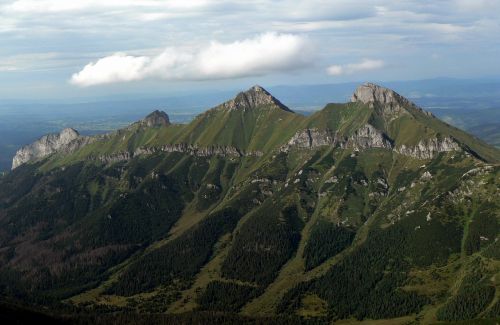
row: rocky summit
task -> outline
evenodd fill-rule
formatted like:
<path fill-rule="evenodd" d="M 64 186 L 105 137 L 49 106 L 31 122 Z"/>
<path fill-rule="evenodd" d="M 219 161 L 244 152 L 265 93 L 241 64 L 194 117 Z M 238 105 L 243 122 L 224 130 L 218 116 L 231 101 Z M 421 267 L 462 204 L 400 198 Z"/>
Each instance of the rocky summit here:
<path fill-rule="evenodd" d="M 380 110 L 386 120 L 394 120 L 402 115 L 411 114 L 410 110 L 417 110 L 429 116 L 434 117 L 431 113 L 426 111 L 419 107 L 409 100 L 392 90 L 373 83 L 366 83 L 361 85 L 356 89 L 351 98 L 351 102 L 359 102 L 376 108 Z"/>
<path fill-rule="evenodd" d="M 166 126 L 170 125 L 170 122 L 169 117 L 165 112 L 157 110 L 155 110 L 144 118 L 144 119 L 140 121 L 140 124 L 147 127 L 155 127 Z"/>
<path fill-rule="evenodd" d="M 500 288 L 498 282 L 500 251 L 500 151 L 432 116 L 392 90 L 373 84 L 364 84 L 355 90 L 352 103 L 330 104 L 307 117 L 293 112 L 258 85 L 184 124 L 170 124 L 167 114 L 157 111 L 126 128 L 102 136 L 83 137 L 71 129 L 45 137 L 19 150 L 13 165 L 24 165 L 0 177 L 0 299 L 23 299 L 26 304 L 54 308 L 54 313 L 75 312 L 64 319 L 84 317 L 83 323 L 109 324 L 115 319 L 141 319 L 144 323 L 189 324 L 236 323 L 289 324 L 373 321 L 395 324 L 423 324 L 500 318 Z"/>
<path fill-rule="evenodd" d="M 235 98 L 223 104 L 223 107 L 233 110 L 234 109 L 248 109 L 256 107 L 265 106 L 278 107 L 286 111 L 291 111 L 291 110 L 274 97 L 266 90 L 260 86 L 256 85 L 246 91 L 239 93 Z"/>
<path fill-rule="evenodd" d="M 351 102 L 361 102 L 366 104 L 371 103 L 379 103 L 383 105 L 392 104 L 405 104 L 409 103 L 409 101 L 394 91 L 390 89 L 371 83 L 366 83 L 361 85 L 356 89 L 351 98 Z"/>
<path fill-rule="evenodd" d="M 23 147 L 17 151 L 12 163 L 12 170 L 22 164 L 30 161 L 48 156 L 53 153 L 68 145 L 72 142 L 80 137 L 79 133 L 75 130 L 71 128 L 65 128 L 59 133 L 45 135 L 33 143 Z"/>

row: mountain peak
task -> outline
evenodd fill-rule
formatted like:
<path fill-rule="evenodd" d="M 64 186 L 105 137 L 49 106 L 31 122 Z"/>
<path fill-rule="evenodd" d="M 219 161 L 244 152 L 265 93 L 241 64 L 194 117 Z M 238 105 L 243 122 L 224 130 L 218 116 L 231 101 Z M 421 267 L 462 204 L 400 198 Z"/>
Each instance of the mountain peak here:
<path fill-rule="evenodd" d="M 58 133 L 47 134 L 36 141 L 19 149 L 13 159 L 12 166 L 12 170 L 27 162 L 46 157 L 56 152 L 68 147 L 71 143 L 80 138 L 80 134 L 74 128 L 66 128 Z"/>
<path fill-rule="evenodd" d="M 434 117 L 433 114 L 419 107 L 409 100 L 396 92 L 388 88 L 372 83 L 366 83 L 358 86 L 351 98 L 351 102 L 359 102 L 372 105 L 376 103 L 380 104 L 385 115 L 393 117 L 406 112 L 410 106 L 411 107 L 430 117 Z"/>
<path fill-rule="evenodd" d="M 411 103 L 407 99 L 392 90 L 373 83 L 365 83 L 357 88 L 351 98 L 351 102 L 361 102 L 366 104 L 375 102 L 383 104 L 397 104 L 401 105 Z"/>
<path fill-rule="evenodd" d="M 72 139 L 76 138 L 80 135 L 78 131 L 72 128 L 63 128 L 65 129 L 61 130 L 59 134 L 60 138 Z"/>
<path fill-rule="evenodd" d="M 255 85 L 248 90 L 248 91 L 259 92 L 263 92 L 268 94 L 269 95 L 271 94 L 261 86 L 259 85 Z"/>
<path fill-rule="evenodd" d="M 256 85 L 244 92 L 241 92 L 233 99 L 223 104 L 223 107 L 230 109 L 249 109 L 267 105 L 275 106 L 286 111 L 293 112 L 273 96 L 269 92 L 259 85 Z"/>
<path fill-rule="evenodd" d="M 163 111 L 155 110 L 144 118 L 144 119 L 140 121 L 140 124 L 147 127 L 151 127 L 166 126 L 170 125 L 170 123 L 169 116 Z"/>

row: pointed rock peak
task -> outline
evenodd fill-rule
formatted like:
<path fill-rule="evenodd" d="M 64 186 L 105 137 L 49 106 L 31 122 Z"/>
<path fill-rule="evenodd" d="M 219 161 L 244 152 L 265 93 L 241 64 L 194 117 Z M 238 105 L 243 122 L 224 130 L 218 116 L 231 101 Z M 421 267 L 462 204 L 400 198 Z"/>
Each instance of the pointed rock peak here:
<path fill-rule="evenodd" d="M 266 90 L 260 86 L 256 85 L 244 92 L 240 92 L 235 98 L 223 104 L 223 108 L 234 109 L 250 109 L 255 108 L 261 106 L 274 106 L 289 112 L 293 112 L 273 96 Z"/>
<path fill-rule="evenodd" d="M 365 83 L 357 88 L 351 98 L 351 102 L 361 102 L 365 104 L 371 104 L 378 103 L 382 105 L 384 114 L 394 117 L 399 115 L 399 114 L 407 112 L 408 108 L 411 107 L 430 117 L 434 117 L 433 114 L 419 107 L 409 100 L 392 90 L 372 83 Z"/>
<path fill-rule="evenodd" d="M 357 88 L 351 98 L 351 102 L 361 102 L 366 104 L 375 102 L 383 104 L 397 104 L 402 105 L 407 104 L 411 104 L 410 101 L 405 98 L 394 91 L 390 89 L 371 83 L 365 83 Z"/>
<path fill-rule="evenodd" d="M 144 118 L 144 119 L 140 121 L 140 124 L 147 127 L 153 127 L 166 126 L 170 125 L 170 123 L 169 116 L 163 111 L 155 110 Z"/>
<path fill-rule="evenodd" d="M 269 95 L 270 95 L 270 93 L 262 87 L 259 85 L 254 85 L 254 86 L 250 88 L 247 92 L 263 92 Z"/>
<path fill-rule="evenodd" d="M 74 139 L 78 137 L 80 135 L 78 131 L 72 128 L 65 128 L 59 133 L 59 137 L 61 138 L 68 139 Z"/>
<path fill-rule="evenodd" d="M 41 158 L 48 156 L 58 151 L 74 148 L 80 144 L 74 142 L 78 139 L 82 139 L 77 131 L 71 128 L 66 128 L 58 133 L 53 133 L 45 135 L 36 141 L 19 149 L 13 159 L 12 164 L 12 169 L 16 168 L 22 164 Z M 72 147 L 70 144 L 76 144 Z"/>

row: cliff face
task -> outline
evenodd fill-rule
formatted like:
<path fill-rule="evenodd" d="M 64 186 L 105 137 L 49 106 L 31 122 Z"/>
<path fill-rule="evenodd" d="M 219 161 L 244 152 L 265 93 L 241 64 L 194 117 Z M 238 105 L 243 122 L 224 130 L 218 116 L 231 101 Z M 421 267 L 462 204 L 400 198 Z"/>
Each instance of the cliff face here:
<path fill-rule="evenodd" d="M 141 147 L 132 152 L 126 151 L 91 158 L 92 160 L 96 160 L 106 164 L 122 161 L 127 161 L 135 157 L 143 155 L 150 155 L 161 152 L 168 153 L 177 152 L 199 157 L 209 157 L 213 156 L 228 157 L 260 157 L 263 153 L 259 151 L 244 152 L 232 146 L 216 146 L 202 147 L 195 145 L 182 143 L 178 144 L 164 145 L 160 147 Z"/>
<path fill-rule="evenodd" d="M 297 132 L 286 145 L 281 148 L 281 151 L 287 151 L 294 147 L 299 148 L 312 149 L 321 146 L 338 146 L 342 148 L 353 148 L 357 150 L 371 148 L 381 148 L 392 149 L 392 144 L 389 138 L 370 124 L 366 124 L 357 130 L 349 137 L 340 137 L 336 134 L 332 134 L 331 130 L 305 129 Z"/>
<path fill-rule="evenodd" d="M 394 150 L 398 153 L 420 159 L 430 159 L 440 152 L 461 151 L 462 149 L 458 143 L 454 139 L 447 137 L 441 139 L 434 138 L 427 140 L 422 140 L 415 146 L 411 147 L 402 145 Z"/>
<path fill-rule="evenodd" d="M 62 149 L 68 150 L 72 148 L 75 149 L 79 148 L 85 141 L 75 129 L 67 128 L 56 134 L 49 134 L 42 137 L 33 143 L 25 146 L 18 150 L 14 158 L 13 157 L 12 169 L 16 168 L 20 165 L 27 162 L 48 156 Z"/>
<path fill-rule="evenodd" d="M 335 142 L 335 137 L 330 130 L 321 130 L 314 128 L 310 129 L 300 130 L 290 139 L 288 143 L 281 148 L 281 151 L 285 152 L 293 148 L 299 148 L 310 149 L 326 145 L 333 145 Z"/>
<path fill-rule="evenodd" d="M 341 143 L 341 147 L 351 147 L 358 150 L 362 149 L 373 148 L 381 148 L 392 149 L 392 144 L 388 137 L 382 132 L 370 124 L 365 124 L 364 126 L 354 132 L 347 140 Z"/>
<path fill-rule="evenodd" d="M 421 140 L 416 146 L 409 146 L 403 145 L 395 147 L 392 140 L 385 134 L 370 124 L 367 124 L 357 130 L 349 137 L 340 137 L 329 130 L 305 129 L 297 132 L 286 145 L 282 146 L 280 150 L 287 153 L 291 148 L 302 149 L 313 149 L 322 146 L 337 146 L 345 149 L 349 148 L 357 150 L 361 150 L 371 148 L 381 148 L 393 150 L 397 153 L 419 159 L 431 159 L 441 152 L 462 151 L 462 147 L 452 138 L 446 137 L 442 139 L 434 138 L 426 140 Z"/>

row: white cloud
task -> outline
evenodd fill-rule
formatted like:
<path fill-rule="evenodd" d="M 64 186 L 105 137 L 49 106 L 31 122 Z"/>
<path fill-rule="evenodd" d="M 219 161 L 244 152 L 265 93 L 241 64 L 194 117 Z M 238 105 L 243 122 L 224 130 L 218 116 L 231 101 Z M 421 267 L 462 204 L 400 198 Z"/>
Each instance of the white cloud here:
<path fill-rule="evenodd" d="M 376 70 L 384 67 L 385 65 L 384 61 L 380 60 L 367 59 L 363 59 L 363 60 L 357 63 L 352 63 L 344 65 L 332 65 L 327 68 L 327 74 L 335 76 L 353 74 L 361 72 Z"/>
<path fill-rule="evenodd" d="M 332 65 L 327 68 L 327 73 L 330 75 L 339 76 L 337 75 L 342 75 L 344 72 L 344 68 L 342 66 L 338 65 Z"/>
<path fill-rule="evenodd" d="M 204 48 L 189 49 L 170 47 L 156 57 L 134 56 L 119 53 L 100 59 L 93 63 L 89 63 L 79 72 L 74 74 L 71 79 L 71 83 L 80 86 L 88 86 L 101 84 L 139 80 L 150 78 L 158 78 L 170 80 L 201 80 L 239 78 L 250 76 L 265 75 L 270 73 L 294 70 L 301 68 L 311 63 L 311 48 L 305 37 L 289 34 L 265 33 L 254 38 L 228 43 L 222 43 L 214 41 Z"/>
<path fill-rule="evenodd" d="M 88 86 L 98 84 L 110 83 L 118 81 L 129 81 L 138 80 L 143 77 L 143 72 L 150 60 L 148 57 L 139 57 L 129 56 L 123 53 L 115 53 L 117 54 L 100 59 L 94 63 L 90 63 L 83 68 L 79 73 L 73 75 L 71 81 L 75 84 L 82 86 Z"/>

